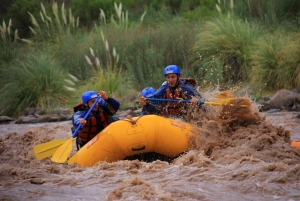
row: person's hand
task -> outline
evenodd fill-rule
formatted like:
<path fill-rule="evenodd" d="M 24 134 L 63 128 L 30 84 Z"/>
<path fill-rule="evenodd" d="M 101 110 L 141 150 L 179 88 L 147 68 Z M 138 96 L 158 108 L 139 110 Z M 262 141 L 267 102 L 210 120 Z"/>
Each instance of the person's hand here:
<path fill-rule="evenodd" d="M 107 100 L 108 98 L 108 97 L 105 91 L 99 91 L 98 94 L 102 99 Z"/>
<path fill-rule="evenodd" d="M 192 96 L 191 103 L 191 104 L 196 105 L 197 105 L 199 100 L 197 98 L 193 97 Z"/>
<path fill-rule="evenodd" d="M 147 104 L 146 98 L 142 96 L 140 97 L 139 98 L 139 104 L 143 106 L 146 106 Z"/>
<path fill-rule="evenodd" d="M 80 122 L 82 124 L 82 128 L 86 123 L 87 121 L 83 118 L 82 117 L 79 121 L 79 124 Z"/>

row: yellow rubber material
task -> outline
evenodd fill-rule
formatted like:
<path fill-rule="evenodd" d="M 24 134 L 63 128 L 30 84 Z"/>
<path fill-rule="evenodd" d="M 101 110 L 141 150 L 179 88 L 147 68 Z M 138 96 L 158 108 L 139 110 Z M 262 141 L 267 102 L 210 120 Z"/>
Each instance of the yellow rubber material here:
<path fill-rule="evenodd" d="M 188 136 L 192 135 L 194 127 L 187 123 L 177 120 L 170 119 L 155 115 L 147 115 L 139 117 L 135 117 L 131 119 L 126 119 L 117 121 L 111 124 L 91 140 L 68 160 L 68 164 L 76 163 L 82 166 L 91 166 L 100 161 L 112 162 L 124 159 L 125 157 L 141 153 L 154 152 L 165 155 L 170 157 L 174 157 L 183 152 L 188 150 Z"/>

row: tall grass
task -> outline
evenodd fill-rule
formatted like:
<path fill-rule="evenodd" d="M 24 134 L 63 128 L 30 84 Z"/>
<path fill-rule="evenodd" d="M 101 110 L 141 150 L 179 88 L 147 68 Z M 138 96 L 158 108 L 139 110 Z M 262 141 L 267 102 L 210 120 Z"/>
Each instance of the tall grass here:
<path fill-rule="evenodd" d="M 0 25 L 0 66 L 9 64 L 17 55 L 18 49 L 18 41 L 17 41 L 19 38 L 17 28 L 14 32 L 12 29 L 12 20 L 10 19 L 8 23 L 5 23 L 5 21 L 2 22 L 2 25 Z"/>
<path fill-rule="evenodd" d="M 300 46 L 299 33 L 289 33 L 278 28 L 278 31 L 272 34 L 268 33 L 264 34 L 256 43 L 255 50 L 251 55 L 252 64 L 253 68 L 251 72 L 252 82 L 253 83 L 259 84 L 260 88 L 265 91 L 273 91 L 285 88 L 285 89 L 300 88 Z"/>
<path fill-rule="evenodd" d="M 123 10 L 122 4 L 114 4 L 115 14 L 107 17 L 103 10 L 99 10 L 99 21 L 95 22 L 94 27 L 79 28 L 79 18 L 74 17 L 71 10 L 65 9 L 64 4 L 60 6 L 53 2 L 51 13 L 41 4 L 40 16 L 29 15 L 32 22 L 31 28 L 32 38 L 21 40 L 30 44 L 22 43 L 21 47 L 12 33 L 10 23 L 3 23 L 0 30 L 2 35 L 0 50 L 1 59 L 0 68 L 0 101 L 4 104 L 0 106 L 0 114 L 16 115 L 29 106 L 36 106 L 49 108 L 62 104 L 69 103 L 70 99 L 79 98 L 82 93 L 87 90 L 106 90 L 109 96 L 120 98 L 123 106 L 128 101 L 133 101 L 137 93 L 146 86 L 158 88 L 164 80 L 163 71 L 166 65 L 177 64 L 182 72 L 182 77 L 194 77 L 200 85 L 207 85 L 234 86 L 239 82 L 249 83 L 265 90 L 274 90 L 284 87 L 288 88 L 299 87 L 299 34 L 289 32 L 299 30 L 293 24 L 293 29 L 282 27 L 290 31 L 282 32 L 277 29 L 268 27 L 268 35 L 263 35 L 260 31 L 262 27 L 258 26 L 259 22 L 255 21 L 249 22 L 233 16 L 237 10 L 232 1 L 219 1 L 218 7 L 220 14 L 215 18 L 204 23 L 186 20 L 178 16 L 174 17 L 167 8 L 161 8 L 159 12 L 150 8 L 141 16 L 139 20 L 129 21 L 130 14 Z M 77 91 L 69 92 L 74 89 L 73 81 L 69 78 L 68 73 L 81 79 L 76 85 Z"/>
<path fill-rule="evenodd" d="M 193 64 L 193 68 L 195 72 L 205 83 L 214 84 L 220 83 L 234 85 L 240 82 L 248 81 L 250 69 L 249 62 L 249 57 L 255 40 L 259 33 L 259 28 L 252 24 L 247 23 L 247 22 L 234 17 L 226 17 L 222 16 L 216 19 L 205 23 L 203 29 L 197 36 L 197 41 L 194 47 Z"/>
<path fill-rule="evenodd" d="M 72 14 L 71 8 L 67 11 L 64 6 L 63 2 L 62 5 L 60 9 L 59 9 L 58 5 L 55 1 L 52 5 L 52 13 L 48 14 L 43 4 L 41 2 L 41 7 L 40 16 L 42 23 L 39 23 L 35 16 L 33 15 L 29 12 L 28 13 L 30 17 L 33 27 L 29 27 L 34 37 L 35 42 L 36 41 L 47 41 L 60 42 L 60 39 L 63 34 L 75 34 L 78 30 L 79 22 L 79 18 L 75 19 L 75 18 Z"/>
<path fill-rule="evenodd" d="M 299 13 L 300 3 L 298 0 L 287 0 L 283 1 L 279 0 L 266 0 L 262 1 L 256 0 L 235 0 L 235 12 L 240 18 L 249 20 L 250 21 L 259 21 L 259 23 L 263 24 L 268 27 L 271 27 L 286 20 L 290 21 Z"/>
<path fill-rule="evenodd" d="M 17 116 L 27 107 L 41 107 L 47 109 L 56 108 L 57 106 L 65 104 L 70 98 L 70 91 L 73 91 L 75 83 L 71 80 L 67 73 L 62 70 L 60 63 L 56 61 L 52 55 L 44 49 L 39 49 L 26 53 L 23 57 L 16 61 L 11 65 L 4 69 L 1 69 L 0 78 L 0 82 L 3 87 L 0 90 L 1 95 L 0 98 L 1 103 L 0 108 L 0 113 L 4 115 L 13 116 Z"/>
<path fill-rule="evenodd" d="M 75 18 L 72 13 L 71 9 L 66 9 L 63 2 L 60 8 L 55 1 L 52 5 L 52 12 L 48 13 L 43 4 L 41 2 L 40 20 L 36 20 L 39 18 L 29 13 L 30 18 L 33 26 L 29 28 L 34 36 L 29 40 L 21 39 L 25 42 L 35 42 L 38 44 L 44 43 L 50 46 L 56 58 L 62 62 L 63 68 L 71 74 L 74 75 L 80 79 L 84 80 L 90 77 L 90 72 L 86 70 L 88 67 L 84 59 L 84 55 L 87 51 L 92 42 L 88 34 L 84 34 L 82 30 L 79 27 L 79 17 Z"/>
<path fill-rule="evenodd" d="M 128 31 L 129 33 L 125 36 L 125 40 L 131 42 L 126 49 L 126 55 L 127 53 L 125 64 L 128 72 L 136 86 L 140 86 L 139 90 L 145 87 L 150 86 L 157 88 L 159 87 L 164 79 L 163 71 L 166 66 L 172 64 L 178 65 L 182 71 L 182 76 L 193 76 L 190 67 L 189 59 L 192 47 L 195 41 L 195 29 L 193 24 L 183 20 L 176 20 L 167 23 L 169 24 L 162 23 L 152 27 L 137 26 Z"/>
<path fill-rule="evenodd" d="M 123 79 L 122 76 L 122 69 L 117 67 L 119 61 L 118 60 L 118 55 L 114 47 L 111 53 L 108 43 L 106 43 L 107 59 L 110 60 L 106 63 L 109 65 L 103 66 L 102 63 L 97 56 L 97 51 L 94 51 L 91 47 L 90 50 L 90 57 L 86 55 L 85 57 L 87 62 L 90 66 L 91 68 L 92 74 L 91 78 L 86 81 L 84 87 L 85 91 L 89 90 L 88 88 L 96 90 L 103 90 L 107 91 L 110 95 L 115 95 L 115 93 L 119 88 Z M 107 42 L 104 37 L 102 34 L 103 40 Z M 91 57 L 92 59 L 89 58 Z"/>

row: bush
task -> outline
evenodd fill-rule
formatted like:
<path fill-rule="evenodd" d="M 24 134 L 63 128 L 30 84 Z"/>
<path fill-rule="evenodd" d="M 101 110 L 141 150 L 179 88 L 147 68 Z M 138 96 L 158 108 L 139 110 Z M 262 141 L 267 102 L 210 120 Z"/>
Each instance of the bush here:
<path fill-rule="evenodd" d="M 287 0 L 283 1 L 279 0 L 266 0 L 262 1 L 252 0 L 235 0 L 235 9 L 234 7 L 235 14 L 244 19 L 250 20 L 259 21 L 267 26 L 271 26 L 278 23 L 288 19 L 288 20 L 292 19 L 299 13 L 300 5 L 300 1 L 296 0 Z"/>
<path fill-rule="evenodd" d="M 251 55 L 252 64 L 251 62 L 252 69 L 251 74 L 251 82 L 259 85 L 260 89 L 267 91 L 273 91 L 283 89 L 281 88 L 289 89 L 296 88 L 294 87 L 300 88 L 300 57 L 299 59 L 300 51 L 300 45 L 299 34 L 295 33 L 290 33 L 281 30 L 285 29 L 278 29 L 276 33 L 270 34 L 271 33 L 266 33 L 256 41 L 255 50 Z"/>
<path fill-rule="evenodd" d="M 182 6 L 181 11 L 184 18 L 189 19 L 195 20 L 199 20 L 203 21 L 203 19 L 207 19 L 217 14 L 217 10 L 215 9 L 216 1 L 214 0 L 203 0 L 199 1 L 194 1 L 189 3 L 187 0 Z"/>
<path fill-rule="evenodd" d="M 258 34 L 258 28 L 248 23 L 233 17 L 225 18 L 224 16 L 219 18 L 205 23 L 202 31 L 198 34 L 196 43 L 194 47 L 193 64 L 192 66 L 196 75 L 205 82 L 211 84 L 230 84 L 228 85 L 236 84 L 242 81 L 248 81 L 250 68 L 249 63 L 249 58 L 253 43 Z"/>
<path fill-rule="evenodd" d="M 14 22 L 14 28 L 18 28 L 19 32 L 21 38 L 26 37 L 28 37 L 30 33 L 29 27 L 31 23 L 30 24 L 30 19 L 28 16 L 28 12 L 32 13 L 37 16 L 40 8 L 40 2 L 35 0 L 14 0 L 13 3 L 8 9 L 6 17 L 8 19 L 12 19 Z"/>
<path fill-rule="evenodd" d="M 74 15 L 79 17 L 83 25 L 92 25 L 94 21 L 98 20 L 100 16 L 100 12 L 99 8 L 105 11 L 107 16 L 111 16 L 114 12 L 113 2 L 110 0 L 91 0 L 87 1 L 83 0 L 72 0 L 71 7 L 73 11 Z"/>
<path fill-rule="evenodd" d="M 19 39 L 18 34 L 18 30 L 13 31 L 12 28 L 12 20 L 8 20 L 10 21 L 6 24 L 4 20 L 1 27 L 1 24 L 0 27 L 0 69 L 2 65 L 3 66 L 8 65 L 17 55 L 19 48 L 19 43 L 17 40 Z"/>
<path fill-rule="evenodd" d="M 126 69 L 131 76 L 135 86 L 139 86 L 136 90 L 140 90 L 147 86 L 151 86 L 156 88 L 159 87 L 164 80 L 163 71 L 166 66 L 172 64 L 178 65 L 182 71 L 182 76 L 193 76 L 192 72 L 189 65 L 189 58 L 191 54 L 191 49 L 195 40 L 195 34 L 194 25 L 185 21 L 177 20 L 176 19 L 167 24 L 161 23 L 151 28 L 147 28 L 142 26 L 138 26 L 130 30 L 124 37 L 126 41 L 132 41 L 126 48 Z M 142 32 L 144 34 L 138 34 Z"/>
<path fill-rule="evenodd" d="M 17 116 L 27 107 L 41 107 L 46 109 L 50 109 L 66 103 L 70 100 L 70 90 L 75 90 L 72 88 L 67 86 L 74 83 L 68 79 L 69 77 L 66 72 L 62 71 L 60 63 L 56 61 L 53 56 L 44 49 L 39 49 L 27 53 L 21 58 L 13 63 L 5 69 L 1 69 L 0 76 L 0 85 L 5 87 L 0 88 L 0 103 L 1 101 L 0 112 L 2 115 Z"/>
<path fill-rule="evenodd" d="M 50 45 L 52 51 L 56 58 L 60 60 L 64 69 L 71 74 L 77 76 L 78 78 L 83 80 L 88 78 L 90 75 L 90 71 L 87 70 L 88 68 L 84 59 L 84 55 L 88 50 L 88 49 L 93 43 L 88 34 L 83 34 L 83 31 L 79 27 L 79 21 L 78 17 L 73 16 L 70 9 L 68 13 L 63 3 L 60 7 L 57 3 L 53 3 L 51 7 L 52 8 L 51 12 L 48 12 L 42 3 L 41 6 L 40 17 L 42 18 L 39 23 L 36 17 L 30 13 L 29 14 L 32 24 L 30 27 L 33 37 L 29 40 L 37 44 L 45 44 Z"/>

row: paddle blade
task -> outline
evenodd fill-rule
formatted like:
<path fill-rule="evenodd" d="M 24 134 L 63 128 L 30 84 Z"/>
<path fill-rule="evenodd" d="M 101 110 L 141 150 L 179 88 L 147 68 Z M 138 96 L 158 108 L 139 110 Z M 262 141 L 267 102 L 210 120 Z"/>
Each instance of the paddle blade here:
<path fill-rule="evenodd" d="M 300 141 L 292 141 L 291 144 L 291 146 L 296 147 L 300 147 Z"/>
<path fill-rule="evenodd" d="M 233 117 L 237 117 L 242 120 L 246 120 L 249 122 L 257 122 L 260 120 L 258 116 L 254 113 L 252 111 L 251 100 L 248 98 L 230 98 L 228 99 L 223 99 L 224 102 L 222 106 L 222 110 L 220 114 L 220 117 L 224 119 L 230 118 Z"/>
<path fill-rule="evenodd" d="M 239 107 L 250 108 L 251 106 L 251 100 L 247 98 L 224 98 L 226 99 L 221 99 L 217 101 L 209 102 L 204 102 L 204 104 L 212 105 L 217 106 L 222 106 Z"/>
<path fill-rule="evenodd" d="M 234 95 L 232 91 L 230 90 L 225 90 L 227 91 L 223 91 L 215 95 L 215 98 L 223 99 L 230 98 L 234 98 Z"/>
<path fill-rule="evenodd" d="M 52 156 L 59 147 L 66 142 L 68 141 L 66 140 L 53 140 L 42 144 L 36 145 L 33 150 L 36 158 L 37 160 L 41 160 L 46 158 Z"/>
<path fill-rule="evenodd" d="M 51 161 L 54 162 L 58 163 L 62 163 L 66 162 L 66 161 L 68 158 L 72 150 L 72 141 L 76 139 L 77 138 L 70 138 L 70 139 L 59 147 L 56 151 L 51 158 Z"/>

